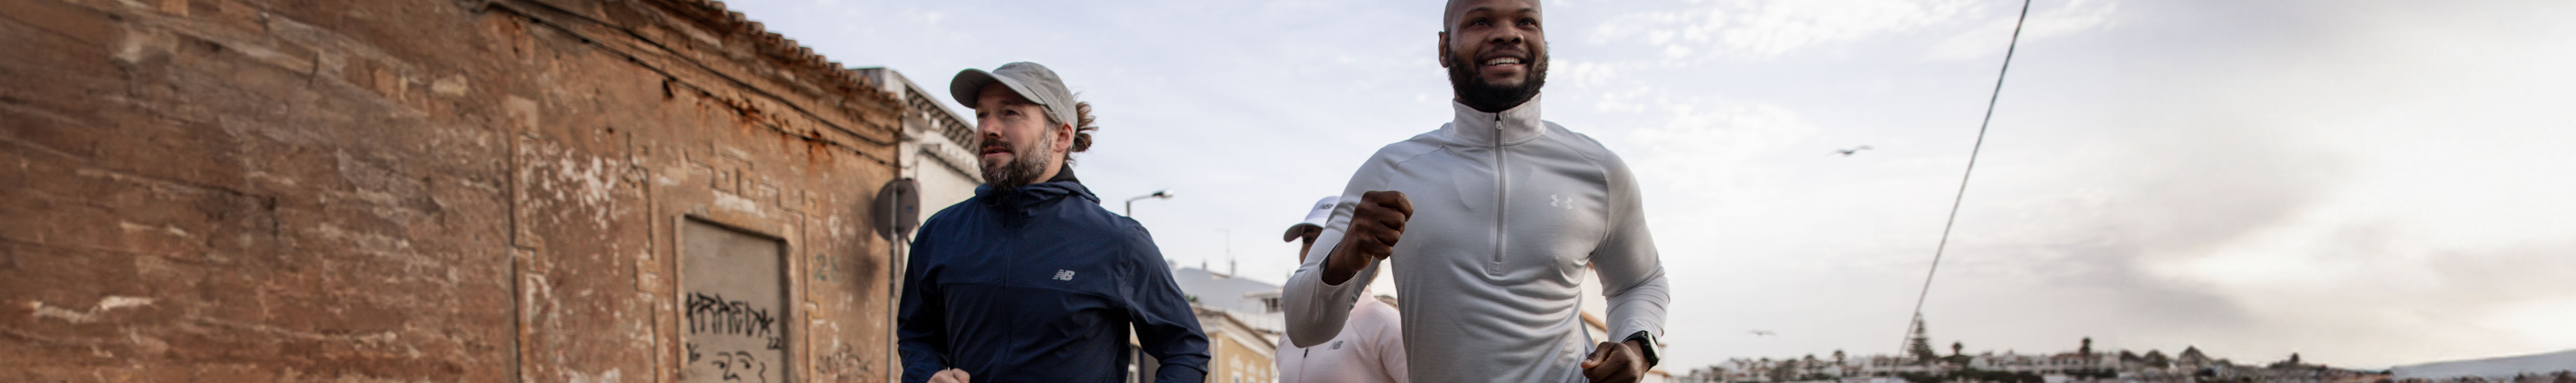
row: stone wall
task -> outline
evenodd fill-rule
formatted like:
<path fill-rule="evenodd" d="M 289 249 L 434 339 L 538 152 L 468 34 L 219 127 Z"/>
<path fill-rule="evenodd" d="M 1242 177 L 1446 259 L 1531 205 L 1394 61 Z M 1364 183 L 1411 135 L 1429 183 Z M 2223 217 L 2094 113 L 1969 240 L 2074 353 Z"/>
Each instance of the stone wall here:
<path fill-rule="evenodd" d="M 0 255 L 0 381 L 229 382 L 304 381 L 644 382 L 715 380 L 737 372 L 782 381 L 879 381 L 888 376 L 889 248 L 872 227 L 870 200 L 895 173 L 900 104 L 873 85 L 707 0 L 0 0 Z M 698 349 L 711 336 L 755 336 L 758 353 Z M 754 257 L 776 266 L 693 269 L 691 257 Z M 750 373 L 740 359 L 775 355 Z M 741 294 L 773 294 L 758 308 Z M 722 304 L 693 302 L 703 292 Z"/>

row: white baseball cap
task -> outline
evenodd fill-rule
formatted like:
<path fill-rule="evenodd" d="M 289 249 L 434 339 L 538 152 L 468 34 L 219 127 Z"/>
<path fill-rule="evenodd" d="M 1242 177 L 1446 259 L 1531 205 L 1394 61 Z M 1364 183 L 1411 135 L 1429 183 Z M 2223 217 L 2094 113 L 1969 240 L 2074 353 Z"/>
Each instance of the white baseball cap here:
<path fill-rule="evenodd" d="M 1329 221 L 1339 200 L 1338 196 L 1328 196 L 1317 201 L 1310 208 L 1303 221 L 1289 227 L 1283 235 L 1283 241 L 1293 241 L 1299 238 L 1304 230 L 1310 226 L 1320 230 Z"/>

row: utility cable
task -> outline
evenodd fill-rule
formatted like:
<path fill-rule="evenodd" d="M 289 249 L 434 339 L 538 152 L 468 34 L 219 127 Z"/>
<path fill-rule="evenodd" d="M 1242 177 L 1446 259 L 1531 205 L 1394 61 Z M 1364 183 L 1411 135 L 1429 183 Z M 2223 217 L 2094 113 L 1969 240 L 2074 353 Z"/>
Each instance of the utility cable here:
<path fill-rule="evenodd" d="M 1954 225 L 1979 153 L 1995 110 L 2013 54 L 2017 48 L 2018 38 L 2026 21 L 2031 1 L 2025 0 L 2015 25 L 1996 83 L 1965 168 L 1933 257 L 1904 334 L 1897 355 L 1905 355 L 1922 316 L 1922 310 Z"/>

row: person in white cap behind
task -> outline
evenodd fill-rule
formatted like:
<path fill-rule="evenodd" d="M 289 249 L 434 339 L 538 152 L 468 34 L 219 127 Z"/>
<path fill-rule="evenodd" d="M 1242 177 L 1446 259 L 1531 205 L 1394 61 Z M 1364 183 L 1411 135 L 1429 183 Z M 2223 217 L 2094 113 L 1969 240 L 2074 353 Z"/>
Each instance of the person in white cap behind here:
<path fill-rule="evenodd" d="M 1400 316 L 1395 307 L 1367 296 L 1372 295 L 1364 289 L 1361 301 L 1352 307 L 1342 331 L 1328 341 L 1311 347 L 1297 347 L 1286 337 L 1281 338 L 1275 354 L 1282 383 L 1338 382 L 1361 383 L 1409 382 Z M 1303 241 L 1297 257 L 1302 263 L 1331 217 L 1339 197 L 1324 197 L 1311 207 L 1303 222 L 1290 226 L 1283 235 L 1283 241 Z"/>

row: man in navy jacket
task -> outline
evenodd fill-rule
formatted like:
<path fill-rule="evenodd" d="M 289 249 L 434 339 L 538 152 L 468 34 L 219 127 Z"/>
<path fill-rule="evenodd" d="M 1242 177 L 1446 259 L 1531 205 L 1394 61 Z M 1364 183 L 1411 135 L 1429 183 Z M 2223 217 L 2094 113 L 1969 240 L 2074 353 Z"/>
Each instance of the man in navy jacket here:
<path fill-rule="evenodd" d="M 986 180 L 974 197 L 938 212 L 920 228 L 902 292 L 897 333 L 906 382 L 1121 382 L 1130 359 L 1126 346 L 1131 325 L 1143 350 L 1161 362 L 1155 382 L 1197 383 L 1205 379 L 1208 342 L 1148 233 L 1132 219 L 1109 213 L 1072 174 L 1065 156 L 1088 149 L 1092 127 L 1087 103 L 1077 103 L 1052 71 L 1031 62 L 1007 64 L 990 72 L 967 68 L 951 82 L 952 97 L 976 110 L 981 171 Z"/>

